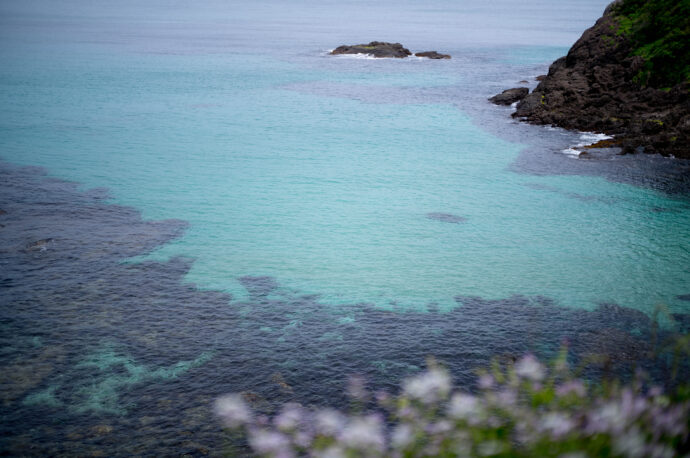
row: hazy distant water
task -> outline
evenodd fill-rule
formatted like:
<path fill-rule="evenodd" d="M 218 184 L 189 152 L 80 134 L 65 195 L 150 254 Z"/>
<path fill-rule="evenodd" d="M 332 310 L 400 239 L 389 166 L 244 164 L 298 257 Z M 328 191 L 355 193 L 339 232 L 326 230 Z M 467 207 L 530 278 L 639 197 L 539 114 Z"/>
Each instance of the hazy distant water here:
<path fill-rule="evenodd" d="M 64 235 L 42 212 L 27 213 L 20 232 L 8 213 L 3 243 L 8 295 L 0 301 L 16 349 L 5 353 L 5 365 L 49 344 L 69 345 L 55 371 L 67 378 L 56 385 L 47 378 L 11 400 L 23 405 L 19 418 L 31 418 L 34 406 L 79 405 L 78 412 L 124 415 L 119 397 L 146 384 L 184 376 L 187 370 L 227 377 L 200 381 L 192 393 L 267 387 L 275 364 L 289 353 L 291 383 L 306 383 L 314 396 L 323 396 L 314 382 L 325 370 L 332 381 L 360 368 L 369 357 L 366 349 L 344 367 L 329 364 L 328 351 L 351 353 L 355 339 L 370 337 L 381 359 L 370 369 L 392 379 L 455 342 L 469 353 L 455 359 L 458 374 L 490 357 L 486 343 L 505 335 L 491 320 L 500 315 L 508 329 L 520 328 L 528 304 L 548 304 L 543 330 L 557 344 L 573 314 L 601 303 L 616 304 L 649 313 L 658 303 L 675 313 L 688 313 L 688 304 L 676 297 L 690 293 L 690 203 L 687 182 L 669 172 L 675 167 L 668 158 L 607 158 L 606 160 L 576 160 L 561 151 L 581 141 L 579 134 L 513 123 L 508 110 L 486 104 L 486 97 L 544 72 L 601 13 L 607 1 L 514 2 L 25 2 L 0 4 L 0 160 L 44 168 L 51 176 L 80 183 L 82 188 L 107 188 L 112 202 L 139 210 L 145 220 L 182 220 L 189 225 L 182 234 L 180 223 L 161 223 L 166 229 L 130 233 L 123 228 L 146 227 L 130 210 L 113 207 L 114 219 L 104 218 L 98 205 L 71 189 L 58 207 Z M 56 320 L 50 326 L 67 326 L 59 317 L 74 316 L 70 301 L 80 301 L 72 281 L 104 268 L 108 273 L 84 282 L 97 294 L 100 320 L 107 324 L 72 342 L 72 331 L 31 340 L 42 320 Z M 436 50 L 454 55 L 451 61 L 332 58 L 326 51 L 344 43 L 399 40 L 413 51 Z M 15 205 L 26 194 L 25 208 L 47 205 L 55 185 L 10 168 L 0 208 Z M 113 396 L 95 400 L 88 389 L 66 389 L 84 378 L 82 371 L 96 367 L 103 378 L 96 386 Z M 441 322 L 466 323 L 458 313 L 478 313 L 459 341 L 443 335 Z M 22 251 L 17 248 L 40 238 L 55 238 L 45 251 L 65 261 L 40 261 L 45 252 Z M 181 279 L 211 292 L 203 317 Z M 316 345 L 325 359 L 317 364 L 307 357 L 319 352 L 291 353 L 290 339 L 300 333 L 300 347 Z M 266 356 L 254 375 L 230 375 L 225 370 L 247 371 L 246 360 Z M 465 306 L 466 312 L 457 312 L 454 319 L 419 312 Z M 39 319 L 30 312 L 38 301 L 60 309 Z M 411 348 L 408 333 L 425 333 L 429 347 Z M 141 303 L 137 324 L 118 314 Z M 150 369 L 135 369 L 122 363 L 127 353 Z M 506 344 L 513 351 L 526 349 L 514 332 Z M 226 347 L 241 326 L 239 354 Z M 414 315 L 377 315 L 381 309 L 406 310 Z M 49 293 L 31 291 L 30 285 L 49 284 Z M 122 379 L 118 371 L 131 369 L 136 377 Z M 316 309 L 326 314 L 318 324 L 313 318 Z M 185 388 L 167 388 L 181 399 Z"/>

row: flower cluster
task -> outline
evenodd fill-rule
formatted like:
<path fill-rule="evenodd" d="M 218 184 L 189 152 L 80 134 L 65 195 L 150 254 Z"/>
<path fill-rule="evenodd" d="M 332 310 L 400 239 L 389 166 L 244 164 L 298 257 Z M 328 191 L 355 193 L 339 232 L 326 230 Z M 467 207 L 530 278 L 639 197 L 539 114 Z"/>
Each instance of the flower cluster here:
<path fill-rule="evenodd" d="M 564 353 L 549 369 L 530 354 L 505 368 L 495 364 L 492 370 L 481 373 L 477 393 L 452 392 L 451 378 L 446 370 L 432 362 L 426 371 L 405 381 L 397 398 L 381 393 L 374 397 L 380 404 L 379 412 L 348 414 L 330 409 L 312 411 L 295 404 L 287 404 L 274 419 L 253 415 L 240 396 L 230 395 L 217 400 L 215 411 L 228 428 L 244 430 L 252 450 L 260 456 L 282 458 L 301 456 L 332 458 L 348 457 L 485 456 L 548 456 L 569 458 L 593 456 L 646 457 L 672 457 L 690 453 L 690 395 L 686 389 L 667 396 L 660 388 L 644 386 L 642 376 L 626 386 L 611 383 L 595 385 L 570 376 Z M 368 397 L 362 384 L 357 383 L 357 397 Z"/>

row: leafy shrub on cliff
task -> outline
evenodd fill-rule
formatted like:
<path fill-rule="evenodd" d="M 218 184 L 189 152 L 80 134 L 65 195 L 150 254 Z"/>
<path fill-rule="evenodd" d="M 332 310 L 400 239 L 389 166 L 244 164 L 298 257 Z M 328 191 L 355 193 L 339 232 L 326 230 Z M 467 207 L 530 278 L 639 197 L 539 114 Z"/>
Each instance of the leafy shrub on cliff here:
<path fill-rule="evenodd" d="M 690 0 L 624 0 L 614 11 L 619 23 L 618 33 L 630 38 L 633 48 L 632 55 L 641 56 L 645 62 L 643 67 L 635 78 L 638 83 L 658 88 L 669 87 L 685 81 L 690 81 Z"/>
<path fill-rule="evenodd" d="M 548 368 L 529 354 L 507 368 L 497 365 L 479 376 L 479 393 L 452 392 L 451 378 L 445 369 L 431 362 L 428 370 L 404 382 L 400 396 L 393 397 L 385 393 L 370 394 L 359 382 L 349 391 L 361 407 L 375 399 L 380 409 L 366 414 L 359 412 L 348 415 L 331 409 L 311 410 L 296 404 L 285 405 L 280 413 L 272 419 L 253 413 L 239 395 L 230 395 L 217 400 L 216 412 L 228 428 L 244 431 L 254 452 L 260 456 L 287 458 L 298 456 L 323 457 L 406 457 L 429 456 L 577 457 L 597 456 L 624 457 L 679 457 L 690 452 L 690 389 L 679 389 L 673 395 L 664 394 L 661 388 L 647 385 L 642 375 L 628 385 L 609 382 L 602 385 L 592 385 L 573 376 L 564 353 Z"/>

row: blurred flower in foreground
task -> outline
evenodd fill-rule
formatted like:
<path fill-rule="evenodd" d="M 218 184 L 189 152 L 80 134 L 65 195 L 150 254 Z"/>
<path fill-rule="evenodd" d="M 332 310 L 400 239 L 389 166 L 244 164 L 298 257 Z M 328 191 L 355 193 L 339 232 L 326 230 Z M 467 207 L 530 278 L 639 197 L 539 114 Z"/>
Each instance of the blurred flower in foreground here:
<path fill-rule="evenodd" d="M 661 457 L 690 456 L 690 387 L 682 387 L 669 396 L 658 387 L 645 388 L 639 379 L 628 385 L 609 383 L 599 386 L 574 377 L 570 374 L 563 354 L 549 368 L 532 355 L 526 355 L 513 365 L 494 365 L 490 374 L 485 372 L 478 378 L 479 393 L 453 392 L 450 374 L 432 361 L 427 370 L 403 382 L 400 396 L 381 394 L 374 397 L 379 401 L 378 412 L 345 414 L 333 409 L 309 410 L 297 404 L 286 404 L 272 421 L 261 420 L 262 416 L 253 416 L 240 396 L 230 395 L 217 399 L 215 413 L 228 428 L 244 431 L 254 452 L 260 456 L 275 458 L 303 456 L 319 458 L 381 457 L 410 457 L 509 456 L 579 458 L 602 456 L 621 457 Z M 355 379 L 347 390 L 357 402 L 370 399 L 363 379 Z"/>
<path fill-rule="evenodd" d="M 218 399 L 215 404 L 215 412 L 228 427 L 235 428 L 247 424 L 251 419 L 251 412 L 242 398 L 239 394 L 229 394 Z"/>

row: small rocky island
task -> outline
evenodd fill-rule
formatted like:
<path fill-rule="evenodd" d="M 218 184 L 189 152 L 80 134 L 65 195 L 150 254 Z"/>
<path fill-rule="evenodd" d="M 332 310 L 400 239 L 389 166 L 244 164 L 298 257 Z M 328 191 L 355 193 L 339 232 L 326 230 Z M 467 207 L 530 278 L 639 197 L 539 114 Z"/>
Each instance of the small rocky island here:
<path fill-rule="evenodd" d="M 330 52 L 331 55 L 354 54 L 366 54 L 378 58 L 405 58 L 413 54 L 400 43 L 394 43 L 373 41 L 367 44 L 347 45 L 340 46 Z M 424 57 L 432 59 L 450 59 L 451 55 L 441 54 L 435 51 L 416 52 L 415 56 L 420 57 Z"/>
<path fill-rule="evenodd" d="M 417 57 L 425 57 L 431 59 L 450 59 L 451 57 L 450 55 L 446 54 L 442 54 L 435 51 L 424 51 L 426 52 L 421 52 L 415 53 L 416 58 Z"/>
<path fill-rule="evenodd" d="M 572 47 L 566 56 L 557 60 L 550 66 L 548 74 L 529 95 L 524 88 L 512 89 L 490 99 L 494 103 L 509 104 L 520 98 L 513 116 L 531 123 L 557 126 L 575 130 L 601 132 L 615 137 L 607 146 L 619 146 L 623 153 L 645 152 L 690 159 L 690 36 L 690 1 L 646 0 L 616 0 L 607 7 L 603 15 Z"/>

